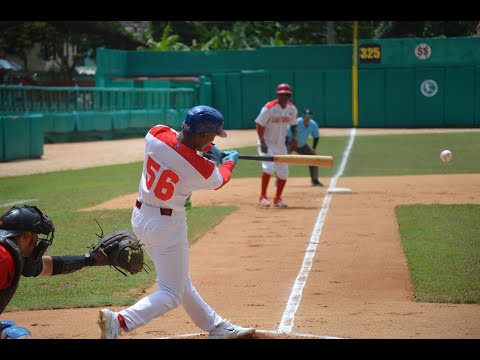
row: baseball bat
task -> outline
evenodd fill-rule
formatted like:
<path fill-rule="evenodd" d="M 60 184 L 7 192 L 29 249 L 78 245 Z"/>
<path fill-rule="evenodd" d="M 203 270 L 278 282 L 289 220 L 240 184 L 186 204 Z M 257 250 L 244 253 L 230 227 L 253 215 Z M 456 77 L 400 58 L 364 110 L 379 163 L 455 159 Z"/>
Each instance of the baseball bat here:
<path fill-rule="evenodd" d="M 333 157 L 328 155 L 278 155 L 270 156 L 248 155 L 239 155 L 238 159 L 250 160 L 263 161 L 268 161 L 287 164 L 292 165 L 301 165 L 314 166 L 329 167 L 333 166 Z"/>

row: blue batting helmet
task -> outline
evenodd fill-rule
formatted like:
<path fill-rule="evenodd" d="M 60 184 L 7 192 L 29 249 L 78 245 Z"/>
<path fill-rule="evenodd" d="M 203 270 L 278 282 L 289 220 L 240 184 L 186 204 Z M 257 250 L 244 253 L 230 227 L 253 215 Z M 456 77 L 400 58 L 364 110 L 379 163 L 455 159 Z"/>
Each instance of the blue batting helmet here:
<path fill-rule="evenodd" d="M 223 130 L 224 118 L 222 114 L 217 110 L 209 106 L 203 105 L 198 105 L 189 110 L 183 122 L 183 126 L 182 127 L 184 131 L 190 134 L 197 134 L 205 132 L 211 133 L 215 133 L 219 136 L 223 138 L 227 137 L 227 133 Z"/>

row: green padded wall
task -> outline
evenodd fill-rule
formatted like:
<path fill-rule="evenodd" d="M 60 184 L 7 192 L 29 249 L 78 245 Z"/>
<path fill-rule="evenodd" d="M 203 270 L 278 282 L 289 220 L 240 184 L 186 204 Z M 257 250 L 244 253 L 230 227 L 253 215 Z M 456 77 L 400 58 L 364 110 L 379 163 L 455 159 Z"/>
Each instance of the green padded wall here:
<path fill-rule="evenodd" d="M 238 71 L 233 73 L 229 73 L 227 74 L 225 86 L 226 86 L 226 93 L 229 94 L 227 101 L 228 106 L 227 111 L 223 113 L 225 120 L 224 129 L 240 129 L 244 127 L 243 123 L 242 100 L 241 75 Z"/>
<path fill-rule="evenodd" d="M 4 156 L 4 160 L 25 159 L 30 158 L 31 150 L 30 146 L 31 142 L 31 118 L 22 115 L 18 116 L 3 116 Z"/>
<path fill-rule="evenodd" d="M 216 73 L 212 75 L 212 105 L 220 111 L 225 116 L 228 112 L 228 102 L 227 83 L 227 79 L 228 73 Z M 229 119 L 225 119 L 225 124 L 224 124 L 226 128 L 231 128 L 231 124 Z"/>
<path fill-rule="evenodd" d="M 444 125 L 451 127 L 473 127 L 475 122 L 475 68 L 473 67 L 456 67 L 446 68 L 445 73 L 445 106 Z"/>
<path fill-rule="evenodd" d="M 4 131 L 3 129 L 5 121 L 4 118 L 5 118 L 4 116 L 0 116 L 0 161 L 4 161 L 5 160 L 4 155 Z"/>
<path fill-rule="evenodd" d="M 52 113 L 50 114 L 52 121 L 52 132 L 57 133 L 65 133 L 74 132 L 76 128 L 76 124 L 78 123 L 78 112 L 72 112 L 71 113 L 65 112 L 59 112 L 57 113 Z"/>
<path fill-rule="evenodd" d="M 270 82 L 269 89 L 270 99 L 276 99 L 276 88 L 279 84 L 284 83 L 289 84 L 292 88 L 292 98 L 291 99 L 294 104 L 297 93 L 293 90 L 297 88 L 294 78 L 295 73 L 291 70 L 270 70 Z"/>
<path fill-rule="evenodd" d="M 476 66 L 475 69 L 475 127 L 480 127 L 480 66 Z"/>
<path fill-rule="evenodd" d="M 76 129 L 79 131 L 91 131 L 95 129 L 94 122 L 94 114 L 96 114 L 92 111 L 86 111 L 84 112 L 80 112 L 79 111 L 76 125 Z"/>
<path fill-rule="evenodd" d="M 430 38 L 404 38 L 375 40 L 371 39 L 367 40 L 365 39 L 359 40 L 359 47 L 363 44 L 376 44 L 381 46 L 381 64 L 358 64 L 363 68 L 398 67 L 421 67 L 444 66 L 473 65 L 478 64 L 480 57 L 480 37 L 474 37 L 468 36 L 466 37 Z M 417 46 L 425 44 L 430 48 L 429 52 L 429 56 L 421 57 L 416 56 Z"/>
<path fill-rule="evenodd" d="M 26 116 L 30 121 L 30 131 L 31 135 L 30 140 L 31 138 L 30 147 L 30 158 L 40 158 L 44 153 L 43 149 L 44 143 L 44 131 L 43 122 L 44 114 L 31 114 Z"/>
<path fill-rule="evenodd" d="M 413 69 L 407 69 L 387 69 L 385 72 L 385 119 L 382 127 L 393 128 L 409 128 L 414 127 L 414 122 L 415 106 L 413 92 L 414 94 L 414 83 L 415 75 Z"/>
<path fill-rule="evenodd" d="M 243 104 L 242 111 L 243 115 L 242 128 L 248 128 L 250 129 L 255 128 L 255 120 L 263 106 L 269 101 L 273 99 L 271 93 L 272 92 L 270 84 L 270 74 L 266 71 L 261 70 L 257 71 L 241 71 L 242 91 L 242 98 Z"/>
<path fill-rule="evenodd" d="M 414 89 L 415 97 L 415 116 L 414 127 L 420 128 L 441 127 L 443 123 L 444 119 L 445 71 L 443 67 L 439 67 L 435 68 L 417 68 L 415 72 L 415 85 Z M 421 92 L 421 85 L 428 80 L 432 80 L 436 82 L 438 87 L 438 91 L 434 96 L 428 97 Z"/>
<path fill-rule="evenodd" d="M 346 70 L 327 71 L 325 79 L 326 96 L 325 106 L 326 110 L 326 127 L 353 127 L 352 122 L 352 99 L 351 90 L 352 86 L 351 71 Z"/>
<path fill-rule="evenodd" d="M 295 72 L 295 87 L 294 98 L 299 101 L 293 100 L 298 109 L 299 115 L 300 117 L 304 108 L 310 108 L 314 113 L 313 118 L 321 128 L 326 126 L 326 107 L 325 100 L 326 96 L 325 91 L 325 71 L 313 70 L 299 70 Z"/>
<path fill-rule="evenodd" d="M 358 91 L 359 112 L 358 123 L 359 127 L 383 127 L 385 116 L 385 97 L 386 93 L 385 88 L 385 70 L 359 70 L 358 81 L 359 86 Z"/>

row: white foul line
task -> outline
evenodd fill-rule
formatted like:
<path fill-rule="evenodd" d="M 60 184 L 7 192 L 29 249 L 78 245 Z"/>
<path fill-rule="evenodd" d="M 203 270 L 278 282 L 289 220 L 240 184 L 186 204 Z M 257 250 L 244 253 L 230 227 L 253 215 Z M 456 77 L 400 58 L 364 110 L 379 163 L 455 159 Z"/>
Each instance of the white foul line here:
<path fill-rule="evenodd" d="M 305 284 L 312 265 L 312 261 L 318 244 L 331 199 L 333 194 L 327 192 L 323 200 L 322 206 L 309 242 L 300 271 L 297 276 L 284 313 L 277 331 L 283 333 L 290 333 L 292 330 L 295 314 L 299 306 Z M 342 161 L 337 172 L 331 180 L 329 184 L 329 189 L 336 187 L 337 179 L 343 174 L 354 140 L 356 132 L 356 128 L 352 128 L 350 132 L 350 136 L 348 144 L 344 151 L 342 158 Z"/>
<path fill-rule="evenodd" d="M 158 340 L 167 339 L 185 338 L 200 337 L 208 337 L 208 332 L 199 332 L 197 333 L 193 333 L 185 334 L 155 338 L 153 339 L 160 339 Z M 309 334 L 299 333 L 290 333 L 291 336 L 302 337 L 316 339 L 346 339 L 344 338 L 332 336 L 321 336 Z M 278 331 L 264 330 L 256 330 L 256 333 L 260 333 L 278 335 L 276 334 L 281 335 Z"/>

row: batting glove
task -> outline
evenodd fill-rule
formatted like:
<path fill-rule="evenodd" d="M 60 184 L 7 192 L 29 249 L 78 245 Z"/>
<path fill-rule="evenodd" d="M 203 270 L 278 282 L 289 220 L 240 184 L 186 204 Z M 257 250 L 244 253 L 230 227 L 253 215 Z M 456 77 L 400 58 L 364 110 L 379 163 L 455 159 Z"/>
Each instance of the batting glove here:
<path fill-rule="evenodd" d="M 207 152 L 203 152 L 203 157 L 204 157 L 215 162 L 217 165 L 222 163 L 222 158 L 224 155 L 223 151 L 222 153 L 212 142 L 210 150 Z"/>
<path fill-rule="evenodd" d="M 232 161 L 236 164 L 238 160 L 238 152 L 235 150 L 228 150 L 230 151 L 225 151 L 224 154 L 226 154 L 222 159 L 222 163 L 224 163 L 227 161 Z"/>

